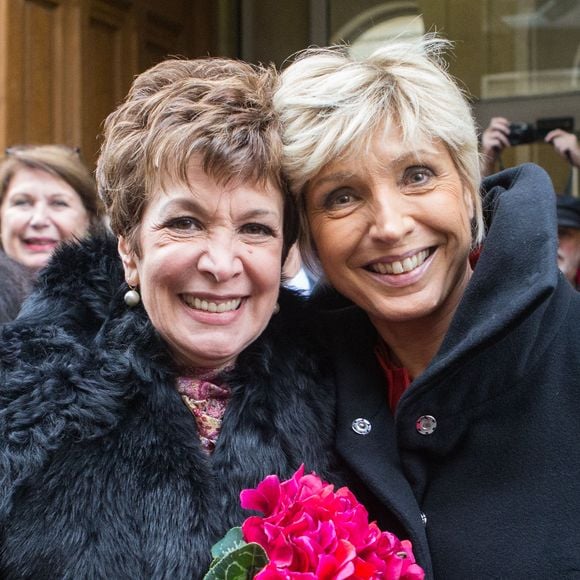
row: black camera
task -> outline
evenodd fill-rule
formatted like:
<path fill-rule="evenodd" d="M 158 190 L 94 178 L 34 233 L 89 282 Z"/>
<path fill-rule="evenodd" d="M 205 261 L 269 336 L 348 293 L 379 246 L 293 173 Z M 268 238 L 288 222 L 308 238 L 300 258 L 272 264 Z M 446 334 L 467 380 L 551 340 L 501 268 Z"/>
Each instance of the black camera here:
<path fill-rule="evenodd" d="M 514 122 L 509 125 L 509 139 L 510 145 L 514 146 L 523 144 L 532 143 L 537 140 L 537 133 L 535 125 L 531 123 L 519 122 Z"/>
<path fill-rule="evenodd" d="M 555 129 L 561 129 L 568 132 L 574 132 L 574 117 L 560 117 L 558 118 L 550 118 L 538 119 L 535 123 L 517 122 L 511 123 L 509 127 L 510 133 L 508 137 L 511 146 L 531 143 L 544 140 L 545 136 L 551 131 Z"/>

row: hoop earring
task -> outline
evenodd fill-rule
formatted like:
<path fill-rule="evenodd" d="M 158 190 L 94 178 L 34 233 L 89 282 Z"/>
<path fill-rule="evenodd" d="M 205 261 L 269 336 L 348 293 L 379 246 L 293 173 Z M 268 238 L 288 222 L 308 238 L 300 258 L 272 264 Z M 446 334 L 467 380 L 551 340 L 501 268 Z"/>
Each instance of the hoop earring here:
<path fill-rule="evenodd" d="M 132 308 L 136 306 L 140 303 L 141 299 L 140 295 L 137 290 L 133 286 L 129 286 L 130 289 L 124 294 L 124 301 L 128 307 Z"/>

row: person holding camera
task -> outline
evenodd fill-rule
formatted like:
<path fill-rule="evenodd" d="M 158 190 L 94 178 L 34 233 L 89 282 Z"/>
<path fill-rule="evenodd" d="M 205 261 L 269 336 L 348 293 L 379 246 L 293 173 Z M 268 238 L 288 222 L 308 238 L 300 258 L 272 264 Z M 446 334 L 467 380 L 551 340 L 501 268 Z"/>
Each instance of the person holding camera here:
<path fill-rule="evenodd" d="M 500 159 L 501 154 L 504 149 L 511 146 L 510 139 L 510 121 L 504 117 L 493 117 L 481 137 L 481 169 L 482 177 L 494 174 L 496 165 Z"/>
<path fill-rule="evenodd" d="M 541 140 L 542 134 L 538 134 L 533 125 L 531 127 L 525 123 L 511 123 L 506 117 L 493 117 L 481 136 L 481 171 L 483 177 L 493 174 L 505 148 L 537 140 Z M 550 131 L 544 136 L 544 141 L 552 145 L 557 153 L 566 159 L 572 166 L 580 167 L 580 147 L 576 134 L 558 128 Z M 500 170 L 503 168 L 500 162 Z"/>
<path fill-rule="evenodd" d="M 500 170 L 505 169 L 501 160 L 501 154 L 505 148 L 518 145 L 530 143 L 540 140 L 542 136 L 538 132 L 537 128 L 532 124 L 521 122 L 510 122 L 506 117 L 493 117 L 488 126 L 482 135 L 481 142 L 481 166 L 482 178 L 494 173 L 497 163 Z"/>
<path fill-rule="evenodd" d="M 561 129 L 555 129 L 547 134 L 545 138 L 545 142 L 550 143 L 558 154 L 567 159 L 569 163 L 575 167 L 580 167 L 580 147 L 577 136 L 573 133 L 565 131 Z"/>

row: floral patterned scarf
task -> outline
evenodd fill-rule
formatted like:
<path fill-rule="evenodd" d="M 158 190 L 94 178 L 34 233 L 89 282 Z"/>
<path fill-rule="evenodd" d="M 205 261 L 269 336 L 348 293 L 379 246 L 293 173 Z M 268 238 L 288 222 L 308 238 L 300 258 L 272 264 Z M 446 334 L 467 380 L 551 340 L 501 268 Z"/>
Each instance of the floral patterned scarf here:
<path fill-rule="evenodd" d="M 228 401 L 231 397 L 231 388 L 223 382 L 222 377 L 225 372 L 231 370 L 232 366 L 213 369 L 192 369 L 190 374 L 177 377 L 177 390 L 186 405 L 194 416 L 200 437 L 202 447 L 208 455 L 213 452 L 221 427 L 222 421 Z"/>

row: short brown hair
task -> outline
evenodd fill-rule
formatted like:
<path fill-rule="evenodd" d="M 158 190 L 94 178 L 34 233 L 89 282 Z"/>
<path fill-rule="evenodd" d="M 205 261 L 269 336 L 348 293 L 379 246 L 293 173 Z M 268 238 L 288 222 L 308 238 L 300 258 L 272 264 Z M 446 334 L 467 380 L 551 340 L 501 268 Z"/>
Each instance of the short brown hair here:
<path fill-rule="evenodd" d="M 168 176 L 187 184 L 188 163 L 193 155 L 200 157 L 204 171 L 219 182 L 226 183 L 233 179 L 261 183 L 270 182 L 279 188 L 285 200 L 284 225 L 284 248 L 290 247 L 296 237 L 296 220 L 293 216 L 293 204 L 281 175 L 281 156 L 282 148 L 277 118 L 271 105 L 277 77 L 274 69 L 225 58 L 202 58 L 193 60 L 170 59 L 160 63 L 137 77 L 125 101 L 106 119 L 103 143 L 96 173 L 100 195 L 105 204 L 114 233 L 124 237 L 135 251 L 139 252 L 136 234 L 151 192 Z"/>
<path fill-rule="evenodd" d="M 1 204 L 15 174 L 23 168 L 42 170 L 66 182 L 79 196 L 89 216 L 89 220 L 92 227 L 100 225 L 101 205 L 97 193 L 96 185 L 93 175 L 81 159 L 79 150 L 62 145 L 31 145 L 8 147 L 5 157 L 0 163 L 0 204 Z"/>

